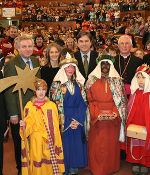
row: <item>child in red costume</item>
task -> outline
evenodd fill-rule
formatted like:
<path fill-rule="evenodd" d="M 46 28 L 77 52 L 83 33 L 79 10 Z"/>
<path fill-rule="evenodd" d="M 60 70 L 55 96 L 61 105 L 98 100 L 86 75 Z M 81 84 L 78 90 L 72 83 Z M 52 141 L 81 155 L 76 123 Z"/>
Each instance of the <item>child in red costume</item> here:
<path fill-rule="evenodd" d="M 133 124 L 143 126 L 145 126 L 145 133 L 147 129 L 147 136 L 146 140 L 142 140 L 133 138 L 132 137 L 128 137 L 127 148 L 127 156 L 126 160 L 131 163 L 133 163 L 132 171 L 134 175 L 140 175 L 138 174 L 144 175 L 148 175 L 148 167 L 150 167 L 150 146 L 149 142 L 150 138 L 150 76 L 148 75 L 150 72 L 150 68 L 146 65 L 144 64 L 138 68 L 136 73 L 131 83 L 131 94 L 128 105 L 128 112 L 127 129 L 129 125 L 129 124 Z"/>

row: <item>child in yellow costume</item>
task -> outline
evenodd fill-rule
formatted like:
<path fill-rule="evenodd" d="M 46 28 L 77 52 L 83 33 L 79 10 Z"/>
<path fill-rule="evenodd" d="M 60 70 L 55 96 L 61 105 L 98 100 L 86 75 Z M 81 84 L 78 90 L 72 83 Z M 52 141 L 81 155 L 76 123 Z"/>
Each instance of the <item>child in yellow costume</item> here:
<path fill-rule="evenodd" d="M 30 166 L 30 174 L 33 175 L 61 175 L 65 171 L 64 167 L 64 163 L 62 143 L 59 128 L 59 124 L 58 113 L 56 105 L 45 96 L 47 89 L 47 85 L 45 81 L 40 79 L 35 82 L 36 94 L 37 95 L 30 100 L 26 105 L 24 110 L 24 114 L 25 118 L 24 121 L 20 121 L 20 135 L 22 139 L 22 175 L 28 175 L 27 160 L 25 148 L 25 146 L 23 134 L 23 124 L 25 127 L 26 136 L 28 139 L 28 146 L 27 144 Z"/>

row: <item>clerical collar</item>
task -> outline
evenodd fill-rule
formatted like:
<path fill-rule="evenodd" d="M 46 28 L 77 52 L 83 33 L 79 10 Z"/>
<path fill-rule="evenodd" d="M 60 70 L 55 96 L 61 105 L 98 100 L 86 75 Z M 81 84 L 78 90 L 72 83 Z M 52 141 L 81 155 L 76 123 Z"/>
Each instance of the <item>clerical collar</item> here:
<path fill-rule="evenodd" d="M 130 54 L 126 56 L 122 56 L 120 53 L 121 57 L 123 57 L 125 59 L 129 57 L 130 55 Z"/>

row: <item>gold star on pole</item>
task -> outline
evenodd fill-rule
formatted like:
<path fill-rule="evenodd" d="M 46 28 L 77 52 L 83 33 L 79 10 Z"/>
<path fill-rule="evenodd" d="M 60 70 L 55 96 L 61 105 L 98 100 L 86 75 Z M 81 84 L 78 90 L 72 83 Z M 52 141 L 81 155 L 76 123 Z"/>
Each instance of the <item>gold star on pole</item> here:
<path fill-rule="evenodd" d="M 35 68 L 32 70 L 30 70 L 29 65 L 26 65 L 25 69 L 24 70 L 16 66 L 16 70 L 18 75 L 5 78 L 0 80 L 0 92 L 1 92 L 7 88 L 15 84 L 16 84 L 15 89 L 14 87 L 13 92 L 17 91 L 18 89 L 19 93 L 19 100 L 20 104 L 21 116 L 22 120 L 24 119 L 23 112 L 22 97 L 21 93 L 21 89 L 22 89 L 24 94 L 26 93 L 27 89 L 35 90 L 35 88 L 34 83 L 36 78 L 35 76 L 37 73 L 39 69 L 39 67 Z M 25 148 L 27 157 L 27 161 L 28 175 L 31 175 L 29 165 L 29 161 L 27 145 L 27 140 L 25 131 L 25 127 L 23 125 L 23 131 L 25 144 Z"/>

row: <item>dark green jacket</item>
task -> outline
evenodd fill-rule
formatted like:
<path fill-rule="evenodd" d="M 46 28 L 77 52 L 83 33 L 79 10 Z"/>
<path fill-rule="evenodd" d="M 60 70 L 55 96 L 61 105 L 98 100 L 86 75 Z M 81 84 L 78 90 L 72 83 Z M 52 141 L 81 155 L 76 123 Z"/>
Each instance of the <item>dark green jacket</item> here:
<path fill-rule="evenodd" d="M 5 103 L 4 94 L 2 91 L 0 94 L 0 143 L 2 141 L 4 134 L 5 130 L 6 132 L 7 124 L 7 114 L 6 107 Z M 0 79 L 3 78 L 2 73 L 0 70 Z"/>
<path fill-rule="evenodd" d="M 12 92 L 15 86 L 16 85 L 13 85 L 5 90 L 5 97 L 6 103 L 8 114 L 8 116 L 17 115 L 21 116 L 20 115 L 20 107 L 19 100 L 18 91 L 14 92 L 14 93 Z M 24 69 L 26 66 L 25 62 L 22 59 L 20 55 L 18 55 L 11 60 L 5 64 L 4 69 L 4 78 L 17 75 L 16 69 L 15 66 L 17 66 L 22 69 Z M 23 106 L 24 108 L 26 104 L 31 98 L 34 94 L 32 90 L 28 89 L 24 95 L 23 90 L 22 92 L 22 100 Z M 37 58 L 31 56 L 31 60 L 33 65 L 33 68 L 39 67 L 39 62 Z M 36 76 L 39 78 L 40 78 L 40 70 L 39 70 Z"/>

